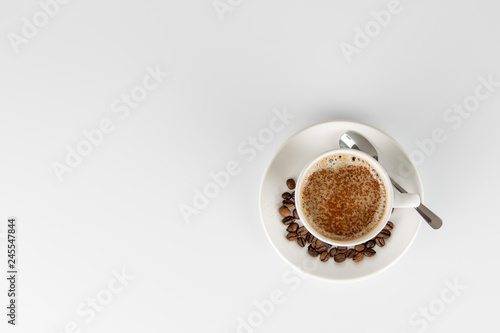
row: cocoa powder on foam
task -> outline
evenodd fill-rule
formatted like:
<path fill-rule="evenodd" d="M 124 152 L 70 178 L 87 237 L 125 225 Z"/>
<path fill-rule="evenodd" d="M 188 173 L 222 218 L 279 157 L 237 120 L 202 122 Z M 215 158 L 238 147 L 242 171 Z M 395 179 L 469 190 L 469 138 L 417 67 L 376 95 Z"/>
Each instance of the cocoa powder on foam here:
<path fill-rule="evenodd" d="M 370 232 L 382 218 L 385 212 L 387 197 L 384 183 L 374 168 L 365 160 L 353 155 L 345 154 L 333 154 L 323 158 L 308 170 L 300 189 L 300 195 L 303 211 L 310 225 L 318 232 L 328 238 L 341 241 L 354 240 Z"/>

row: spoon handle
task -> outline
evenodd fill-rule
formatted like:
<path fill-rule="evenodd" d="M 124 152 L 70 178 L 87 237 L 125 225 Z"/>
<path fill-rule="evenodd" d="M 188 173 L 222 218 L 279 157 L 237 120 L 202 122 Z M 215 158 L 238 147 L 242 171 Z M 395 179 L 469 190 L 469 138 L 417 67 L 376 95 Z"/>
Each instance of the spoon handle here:
<path fill-rule="evenodd" d="M 441 218 L 439 217 L 423 204 L 421 204 L 417 207 L 414 208 L 430 226 L 435 229 L 439 229 L 442 225 L 443 223 Z M 395 181 L 392 178 L 390 179 L 392 183 L 397 190 L 402 193 L 407 193 L 407 191 Z"/>

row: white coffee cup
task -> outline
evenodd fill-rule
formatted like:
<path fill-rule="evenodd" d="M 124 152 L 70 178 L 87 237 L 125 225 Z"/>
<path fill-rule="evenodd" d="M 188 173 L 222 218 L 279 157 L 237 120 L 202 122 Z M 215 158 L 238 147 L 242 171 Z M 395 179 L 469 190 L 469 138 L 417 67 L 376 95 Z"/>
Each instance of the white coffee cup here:
<path fill-rule="evenodd" d="M 317 157 L 304 167 L 298 178 L 295 193 L 295 204 L 297 212 L 301 221 L 310 233 L 315 237 L 326 243 L 336 246 L 351 246 L 363 243 L 375 237 L 384 227 L 389 220 L 393 208 L 403 208 L 416 207 L 420 205 L 420 198 L 418 194 L 412 193 L 400 193 L 394 190 L 388 174 L 379 162 L 369 155 L 361 151 L 353 149 L 338 149 L 326 152 Z M 301 194 L 302 188 L 302 184 L 306 175 L 310 168 L 314 166 L 317 162 L 328 156 L 334 154 L 343 154 L 355 156 L 368 162 L 376 171 L 380 176 L 385 186 L 387 197 L 385 212 L 376 226 L 368 233 L 356 239 L 343 241 L 331 239 L 321 234 L 314 229 L 307 220 L 302 210 Z"/>

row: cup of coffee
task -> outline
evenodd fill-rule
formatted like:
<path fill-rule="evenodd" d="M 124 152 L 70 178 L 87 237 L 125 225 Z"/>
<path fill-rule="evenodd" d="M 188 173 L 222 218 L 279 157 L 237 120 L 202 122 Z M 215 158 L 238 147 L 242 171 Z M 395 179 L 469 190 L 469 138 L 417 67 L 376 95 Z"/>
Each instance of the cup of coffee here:
<path fill-rule="evenodd" d="M 353 246 L 370 240 L 380 232 L 388 221 L 393 208 L 416 207 L 421 203 L 418 194 L 410 193 L 402 194 L 394 190 L 389 176 L 381 164 L 368 154 L 354 149 L 337 149 L 322 154 L 309 163 L 302 171 L 298 178 L 295 194 L 296 209 L 301 221 L 312 235 L 324 242 L 337 246 Z"/>

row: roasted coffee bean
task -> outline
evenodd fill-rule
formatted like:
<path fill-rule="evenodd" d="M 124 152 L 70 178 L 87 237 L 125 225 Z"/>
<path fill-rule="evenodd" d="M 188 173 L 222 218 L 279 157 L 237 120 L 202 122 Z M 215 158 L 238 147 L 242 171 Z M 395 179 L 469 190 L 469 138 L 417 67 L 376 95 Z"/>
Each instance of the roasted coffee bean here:
<path fill-rule="evenodd" d="M 296 184 L 294 179 L 291 179 L 291 178 L 287 180 L 286 183 L 287 187 L 292 190 L 295 189 Z"/>
<path fill-rule="evenodd" d="M 377 252 L 373 249 L 365 249 L 363 252 L 364 256 L 369 257 L 371 257 L 375 255 L 376 253 Z"/>
<path fill-rule="evenodd" d="M 320 246 L 318 247 L 326 247 L 328 250 L 330 248 L 329 244 L 325 243 L 326 242 L 321 242 Z"/>
<path fill-rule="evenodd" d="M 391 212 L 391 214 L 394 213 L 394 207 Z"/>
<path fill-rule="evenodd" d="M 379 238 L 377 237 L 375 241 L 378 246 L 381 247 L 385 246 L 385 240 L 383 238 Z"/>
<path fill-rule="evenodd" d="M 334 261 L 338 263 L 340 263 L 346 260 L 346 255 L 342 253 L 343 254 L 336 254 L 334 257 Z"/>
<path fill-rule="evenodd" d="M 364 244 L 359 244 L 355 246 L 355 250 L 358 252 L 362 252 L 365 248 L 365 244 L 363 243 Z"/>
<path fill-rule="evenodd" d="M 391 236 L 391 232 L 389 230 L 385 229 L 383 229 L 377 236 L 381 238 L 389 238 Z"/>
<path fill-rule="evenodd" d="M 286 235 L 288 236 L 286 236 L 289 241 L 293 241 L 297 240 L 298 236 L 296 233 L 292 232 L 291 232 Z"/>
<path fill-rule="evenodd" d="M 289 192 L 285 192 L 282 194 L 282 198 L 285 200 L 290 200 L 292 197 L 290 193 Z"/>
<path fill-rule="evenodd" d="M 312 243 L 312 246 L 317 249 L 317 248 L 321 247 L 322 243 L 322 241 L 316 238 L 315 238 Z"/>
<path fill-rule="evenodd" d="M 293 217 L 297 218 L 295 219 L 300 219 L 298 213 L 296 209 L 294 209 L 293 213 Z"/>
<path fill-rule="evenodd" d="M 330 258 L 330 254 L 326 251 L 324 253 L 323 251 L 320 255 L 320 260 L 323 262 L 327 262 Z"/>
<path fill-rule="evenodd" d="M 300 226 L 302 227 L 298 228 L 297 233 L 299 236 L 304 236 L 308 234 L 308 231 L 305 226 Z"/>
<path fill-rule="evenodd" d="M 353 261 L 355 262 L 359 262 L 363 259 L 364 255 L 363 252 L 359 252 L 354 256 Z"/>
<path fill-rule="evenodd" d="M 346 256 L 346 257 L 350 259 L 354 258 L 354 257 L 356 254 L 357 253 L 355 249 L 349 249 L 348 251 L 347 249 Z"/>
<path fill-rule="evenodd" d="M 313 257 L 317 257 L 319 255 L 317 251 L 310 245 L 309 244 L 308 251 L 309 255 L 311 255 Z"/>
<path fill-rule="evenodd" d="M 328 252 L 328 248 L 326 246 L 322 246 L 318 248 L 317 251 L 317 252 L 321 254 L 321 253 Z"/>
<path fill-rule="evenodd" d="M 289 232 L 297 232 L 297 230 L 299 227 L 300 226 L 296 223 L 291 223 L 287 228 L 286 230 Z"/>
<path fill-rule="evenodd" d="M 370 249 L 374 247 L 376 243 L 374 242 L 376 241 L 371 240 L 369 242 L 368 240 L 365 244 L 365 248 Z"/>
<path fill-rule="evenodd" d="M 294 204 L 294 202 L 290 200 L 283 200 L 283 206 L 288 207 L 292 207 Z"/>
<path fill-rule="evenodd" d="M 279 208 L 279 211 L 282 216 L 286 217 L 290 216 L 291 212 L 290 211 L 287 207 L 283 206 Z"/>
<path fill-rule="evenodd" d="M 299 237 L 298 239 L 297 237 L 297 242 L 300 247 L 305 247 L 306 243 L 306 241 L 303 237 Z"/>
<path fill-rule="evenodd" d="M 287 216 L 289 217 L 284 217 L 282 220 L 283 224 L 288 225 L 294 222 L 295 220 L 296 219 L 292 216 Z"/>
<path fill-rule="evenodd" d="M 292 198 L 292 200 L 296 200 L 294 199 L 295 197 L 295 192 L 294 190 L 291 194 Z"/>
<path fill-rule="evenodd" d="M 384 228 L 385 229 L 390 231 L 391 230 L 394 228 L 394 224 L 390 221 L 388 222 L 387 223 Z"/>
<path fill-rule="evenodd" d="M 315 237 L 310 233 L 309 232 L 306 236 L 306 240 L 308 243 L 312 243 L 314 241 Z"/>
<path fill-rule="evenodd" d="M 337 253 L 337 248 L 336 247 L 332 248 L 329 252 L 331 257 L 332 255 L 332 257 L 335 256 Z"/>
<path fill-rule="evenodd" d="M 344 254 L 347 252 L 347 247 L 343 246 L 339 246 L 338 248 L 337 246 L 337 253 Z"/>

